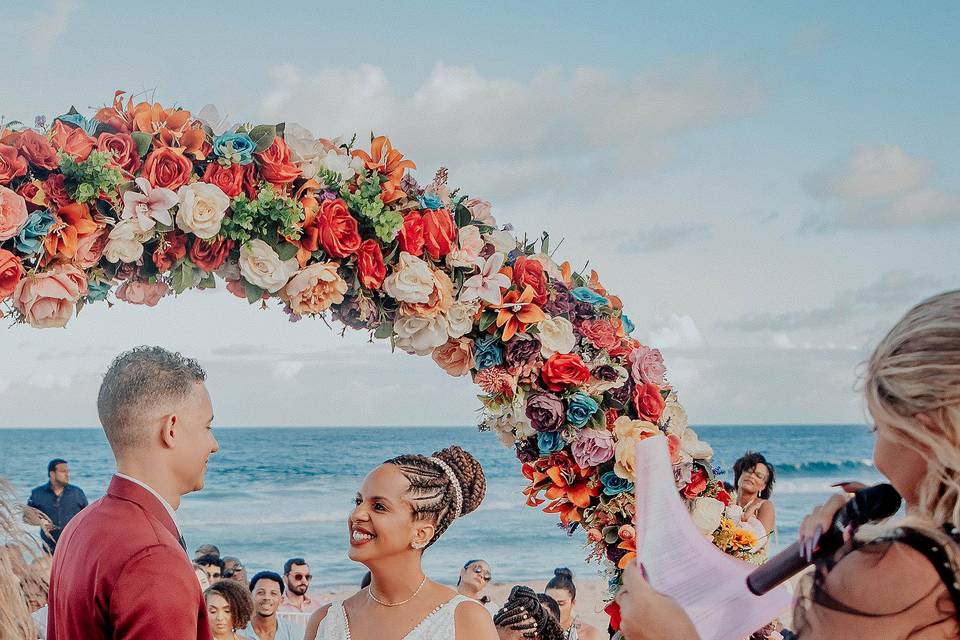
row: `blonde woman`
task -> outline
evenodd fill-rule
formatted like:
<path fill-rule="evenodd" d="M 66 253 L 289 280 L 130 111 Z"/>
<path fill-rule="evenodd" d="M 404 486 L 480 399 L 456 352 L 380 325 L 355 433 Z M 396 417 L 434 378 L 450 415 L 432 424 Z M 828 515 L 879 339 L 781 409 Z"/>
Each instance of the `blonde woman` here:
<path fill-rule="evenodd" d="M 907 506 L 906 517 L 882 527 L 864 528 L 836 554 L 817 563 L 817 570 L 802 588 L 795 606 L 793 626 L 800 639 L 869 638 L 924 640 L 956 638 L 960 635 L 960 362 L 960 290 L 932 297 L 909 311 L 879 344 L 868 362 L 864 386 L 865 400 L 876 432 L 874 463 L 903 497 Z M 673 600 L 655 592 L 642 578 L 639 568 L 632 567 L 625 573 L 624 588 L 618 597 L 622 610 L 624 636 L 629 640 L 662 639 L 673 640 L 697 638 L 688 616 Z M 848 498 L 845 494 L 834 497 L 806 518 L 801 527 L 801 542 L 815 548 L 819 537 Z"/>

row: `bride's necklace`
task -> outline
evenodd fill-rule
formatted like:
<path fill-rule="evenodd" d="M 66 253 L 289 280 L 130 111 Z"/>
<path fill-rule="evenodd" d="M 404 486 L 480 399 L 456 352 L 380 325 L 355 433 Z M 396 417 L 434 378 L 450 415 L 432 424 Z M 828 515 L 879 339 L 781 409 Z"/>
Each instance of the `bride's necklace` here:
<path fill-rule="evenodd" d="M 385 607 L 396 607 L 407 603 L 416 597 L 422 589 L 427 581 L 427 577 L 424 576 L 420 584 L 411 596 L 404 600 L 399 602 L 393 603 L 386 602 L 381 600 L 374 594 L 372 584 L 368 588 L 368 594 L 371 599 L 378 604 Z"/>

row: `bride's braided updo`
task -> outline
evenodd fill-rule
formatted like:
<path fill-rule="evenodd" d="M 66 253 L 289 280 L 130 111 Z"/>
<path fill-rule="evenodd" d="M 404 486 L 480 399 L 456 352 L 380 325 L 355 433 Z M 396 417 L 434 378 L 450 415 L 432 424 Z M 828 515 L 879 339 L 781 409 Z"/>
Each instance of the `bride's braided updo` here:
<path fill-rule="evenodd" d="M 431 519 L 436 526 L 435 533 L 426 546 L 432 545 L 457 517 L 473 512 L 481 503 L 485 495 L 486 483 L 483 470 L 479 462 L 470 454 L 458 446 L 451 446 L 428 457 L 416 454 L 405 454 L 386 461 L 385 464 L 395 464 L 411 485 L 405 496 L 413 506 L 414 520 Z"/>

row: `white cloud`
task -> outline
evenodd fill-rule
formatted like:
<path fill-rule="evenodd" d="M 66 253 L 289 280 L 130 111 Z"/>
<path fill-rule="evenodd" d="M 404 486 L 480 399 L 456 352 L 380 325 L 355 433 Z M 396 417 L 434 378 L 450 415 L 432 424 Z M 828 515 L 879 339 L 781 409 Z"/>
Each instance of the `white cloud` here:
<path fill-rule="evenodd" d="M 960 222 L 960 193 L 941 189 L 930 183 L 934 172 L 932 163 L 924 158 L 911 155 L 895 144 L 863 145 L 853 150 L 843 166 L 821 171 L 804 180 L 805 189 L 818 200 L 838 204 L 832 220 L 827 223 L 843 226 L 897 226 Z"/>
<path fill-rule="evenodd" d="M 702 346 L 703 338 L 693 318 L 688 315 L 672 314 L 667 322 L 658 328 L 653 330 L 649 334 L 649 339 L 648 343 L 652 346 L 660 348 L 692 348 Z"/>

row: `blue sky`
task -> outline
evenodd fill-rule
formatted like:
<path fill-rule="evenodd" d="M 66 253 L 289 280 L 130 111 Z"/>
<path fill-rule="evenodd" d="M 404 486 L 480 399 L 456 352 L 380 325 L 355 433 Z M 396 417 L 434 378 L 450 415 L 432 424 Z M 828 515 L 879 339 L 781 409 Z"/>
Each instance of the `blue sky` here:
<path fill-rule="evenodd" d="M 0 49 L 6 61 L 0 115 L 29 122 L 38 114 L 55 115 L 73 104 L 83 112 L 109 101 L 115 88 L 144 92 L 194 110 L 212 102 L 235 120 L 298 122 L 322 136 L 382 131 L 419 164 L 418 176 L 427 180 L 439 165 L 450 168 L 451 183 L 492 202 L 496 218 L 534 236 L 545 230 L 565 242 L 557 257 L 597 267 L 607 287 L 621 294 L 643 340 L 663 348 L 674 382 L 695 423 L 858 421 L 863 416 L 854 387 L 856 365 L 899 315 L 928 294 L 960 286 L 960 129 L 957 125 L 960 6 L 953 3 L 771 3 L 704 8 L 632 3 L 362 3 L 276 3 L 268 12 L 260 2 L 162 4 L 56 0 L 15 5 L 0 26 Z M 146 340 L 179 348 L 206 363 L 222 424 L 470 424 L 477 406 L 469 382 L 449 380 L 428 360 L 391 355 L 359 334 L 340 339 L 319 322 L 288 325 L 279 312 L 261 313 L 221 293 L 162 300 L 159 308 L 89 308 L 64 331 L 5 330 L 0 345 L 11 357 L 0 362 L 0 426 L 94 424 L 97 377 L 115 352 Z M 318 394 L 338 400 L 305 407 L 296 399 Z M 371 388 L 390 402 L 370 403 Z"/>

